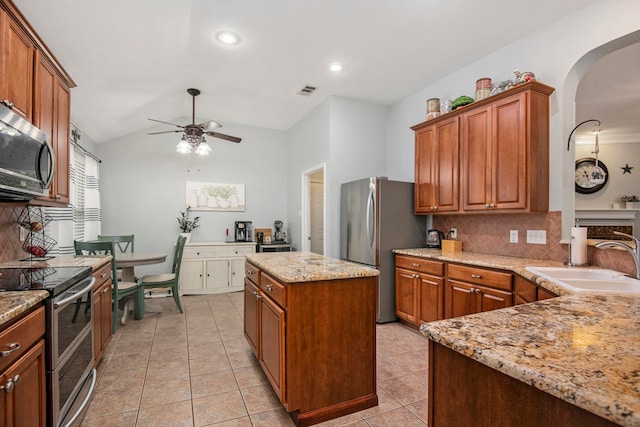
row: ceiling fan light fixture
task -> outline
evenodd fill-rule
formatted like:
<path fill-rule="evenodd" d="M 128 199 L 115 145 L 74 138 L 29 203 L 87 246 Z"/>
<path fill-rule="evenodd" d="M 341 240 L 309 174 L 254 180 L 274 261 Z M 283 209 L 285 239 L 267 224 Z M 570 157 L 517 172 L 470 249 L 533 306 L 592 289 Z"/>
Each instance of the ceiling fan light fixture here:
<path fill-rule="evenodd" d="M 216 39 L 221 43 L 225 45 L 235 45 L 239 43 L 240 39 L 238 35 L 230 31 L 221 31 L 216 34 Z"/>
<path fill-rule="evenodd" d="M 202 141 L 204 142 L 199 143 L 196 148 L 195 153 L 199 155 L 209 155 L 211 151 L 210 147 L 206 141 Z"/>
<path fill-rule="evenodd" d="M 176 151 L 183 154 L 187 154 L 191 153 L 192 149 L 192 148 L 191 144 L 187 141 L 184 134 L 182 138 L 179 142 L 176 147 Z"/>

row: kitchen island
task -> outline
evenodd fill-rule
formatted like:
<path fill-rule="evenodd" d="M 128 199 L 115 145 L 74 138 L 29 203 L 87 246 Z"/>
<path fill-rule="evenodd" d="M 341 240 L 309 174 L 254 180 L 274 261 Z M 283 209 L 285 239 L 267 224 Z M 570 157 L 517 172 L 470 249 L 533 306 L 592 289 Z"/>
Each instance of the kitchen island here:
<path fill-rule="evenodd" d="M 401 254 L 477 266 L 509 270 L 560 296 L 556 298 L 465 316 L 425 323 L 421 327 L 422 334 L 429 339 L 429 385 L 428 425 L 433 426 L 556 426 L 640 426 L 640 296 L 608 294 L 573 294 L 564 288 L 527 271 L 526 265 L 559 266 L 559 262 L 497 256 L 464 252 L 444 253 L 438 250 L 417 248 L 394 251 Z"/>
<path fill-rule="evenodd" d="M 244 334 L 279 399 L 296 424 L 302 426 L 315 424 L 378 405 L 376 389 L 376 318 L 377 270 L 356 264 L 305 252 L 252 253 L 247 256 L 245 279 Z"/>

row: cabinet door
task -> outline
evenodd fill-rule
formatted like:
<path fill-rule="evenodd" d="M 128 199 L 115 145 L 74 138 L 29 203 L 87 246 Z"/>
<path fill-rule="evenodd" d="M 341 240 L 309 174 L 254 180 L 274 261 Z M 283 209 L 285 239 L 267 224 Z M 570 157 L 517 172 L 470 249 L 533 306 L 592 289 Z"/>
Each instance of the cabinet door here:
<path fill-rule="evenodd" d="M 522 209 L 527 207 L 527 199 L 526 188 L 528 172 L 533 175 L 537 171 L 527 171 L 527 140 L 526 93 L 521 93 L 503 99 L 492 104 L 492 147 L 491 160 L 492 182 L 492 202 L 496 209 Z"/>
<path fill-rule="evenodd" d="M 260 344 L 259 359 L 265 373 L 274 390 L 282 402 L 284 402 L 285 366 L 285 312 L 267 297 L 263 296 L 260 300 L 260 307 L 259 311 L 260 321 L 259 333 L 260 337 Z"/>
<path fill-rule="evenodd" d="M 245 278 L 244 283 L 244 334 L 254 354 L 259 358 L 259 300 L 261 297 L 258 288 L 249 280 Z"/>
<path fill-rule="evenodd" d="M 443 279 L 438 277 L 423 274 L 419 274 L 418 282 L 419 302 L 417 316 L 418 323 L 430 322 L 433 321 L 443 319 L 444 313 L 443 303 L 444 301 L 444 286 Z"/>
<path fill-rule="evenodd" d="M 475 286 L 476 292 L 478 308 L 477 311 L 481 312 L 493 310 L 512 306 L 512 293 L 496 290 L 489 288 Z"/>
<path fill-rule="evenodd" d="M 478 108 L 462 115 L 461 120 L 462 158 L 462 207 L 464 211 L 481 210 L 486 210 L 490 208 L 491 201 L 492 183 L 491 178 L 492 174 L 491 167 L 492 152 L 491 141 L 491 107 L 487 106 L 483 108 Z"/>
<path fill-rule="evenodd" d="M 112 288 L 111 281 L 109 280 L 93 292 L 93 316 L 94 350 L 94 366 L 97 366 L 101 359 L 112 336 Z"/>
<path fill-rule="evenodd" d="M 55 103 L 55 137 L 52 142 L 56 157 L 56 169 L 51 192 L 50 193 L 55 200 L 64 204 L 69 204 L 69 151 L 70 147 L 69 142 L 70 114 L 70 90 L 57 78 Z"/>
<path fill-rule="evenodd" d="M 416 313 L 418 296 L 416 286 L 416 273 L 412 271 L 398 268 L 396 268 L 395 278 L 396 294 L 396 315 L 400 318 L 412 322 L 416 322 L 417 320 Z"/>
<path fill-rule="evenodd" d="M 448 318 L 462 316 L 475 313 L 477 312 L 477 308 L 476 295 L 474 291 L 475 287 L 470 284 L 454 280 L 447 280 L 446 284 L 445 307 L 445 317 Z"/>
<path fill-rule="evenodd" d="M 231 259 L 229 263 L 230 263 L 230 287 L 238 287 L 242 286 L 243 282 L 244 274 L 244 269 L 245 259 Z"/>
<path fill-rule="evenodd" d="M 416 213 L 453 212 L 459 210 L 459 152 L 458 119 L 454 118 L 439 122 L 416 132 L 415 151 L 415 197 L 414 208 Z"/>
<path fill-rule="evenodd" d="M 210 289 L 227 288 L 229 285 L 229 260 L 225 259 L 220 260 L 212 260 L 206 261 L 206 283 L 205 288 Z"/>
<path fill-rule="evenodd" d="M 33 77 L 35 44 L 27 35 L 25 31 L 3 11 L 0 11 L 0 100 L 7 100 L 13 104 L 13 111 L 30 120 L 32 119 Z"/>
<path fill-rule="evenodd" d="M 188 291 L 200 290 L 203 289 L 204 279 L 204 262 L 200 261 L 193 261 L 183 260 L 180 272 L 179 284 L 180 294 L 188 293 Z"/>
<path fill-rule="evenodd" d="M 4 411 L 0 414 L 5 418 L 3 426 L 45 426 L 46 420 L 46 392 L 44 346 L 44 339 L 39 342 L 9 368 L 4 372 L 2 385 L 6 387 L 8 381 L 14 381 L 13 390 L 10 392 L 3 391 L 0 400 L 5 400 L 0 407 Z"/>

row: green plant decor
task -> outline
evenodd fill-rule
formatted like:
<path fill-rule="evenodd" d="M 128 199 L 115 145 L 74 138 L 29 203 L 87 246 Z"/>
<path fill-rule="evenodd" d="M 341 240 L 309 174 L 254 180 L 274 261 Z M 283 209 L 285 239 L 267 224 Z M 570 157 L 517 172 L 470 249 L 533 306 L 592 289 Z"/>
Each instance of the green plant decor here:
<path fill-rule="evenodd" d="M 187 207 L 185 212 L 180 211 L 181 216 L 177 218 L 180 230 L 184 233 L 188 233 L 192 232 L 195 228 L 199 227 L 198 221 L 200 220 L 200 217 L 195 217 L 192 221 L 189 217 L 190 211 L 190 207 Z"/>

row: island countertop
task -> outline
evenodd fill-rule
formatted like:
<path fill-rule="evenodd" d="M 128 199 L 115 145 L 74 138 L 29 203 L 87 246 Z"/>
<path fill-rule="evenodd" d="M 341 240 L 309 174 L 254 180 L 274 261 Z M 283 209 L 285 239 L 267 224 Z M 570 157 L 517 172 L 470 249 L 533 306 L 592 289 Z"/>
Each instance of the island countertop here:
<path fill-rule="evenodd" d="M 263 253 L 247 254 L 245 259 L 283 282 L 289 283 L 306 282 L 376 276 L 380 274 L 377 269 L 350 262 L 324 256 L 309 252 L 279 252 L 275 253 Z"/>

